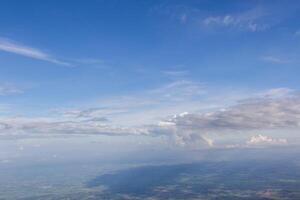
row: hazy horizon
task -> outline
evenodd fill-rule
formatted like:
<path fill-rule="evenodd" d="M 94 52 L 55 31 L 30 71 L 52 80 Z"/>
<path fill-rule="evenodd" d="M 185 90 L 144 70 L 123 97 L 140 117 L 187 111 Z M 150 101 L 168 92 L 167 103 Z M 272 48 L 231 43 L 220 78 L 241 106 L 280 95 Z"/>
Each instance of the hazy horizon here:
<path fill-rule="evenodd" d="M 293 0 L 282 1 L 260 0 L 249 1 L 229 0 L 222 1 L 200 0 L 151 0 L 147 1 L 95 0 L 86 1 L 30 0 L 26 1 L 2 0 L 0 7 L 0 199 L 189 199 L 300 199 L 299 149 L 300 139 L 300 70 L 299 66 L 300 38 L 300 2 Z"/>

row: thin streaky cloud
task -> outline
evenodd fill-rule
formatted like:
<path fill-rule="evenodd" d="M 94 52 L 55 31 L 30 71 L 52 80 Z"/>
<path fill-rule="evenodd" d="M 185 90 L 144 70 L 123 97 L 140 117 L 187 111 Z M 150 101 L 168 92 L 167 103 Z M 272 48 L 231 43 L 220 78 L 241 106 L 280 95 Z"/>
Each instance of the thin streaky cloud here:
<path fill-rule="evenodd" d="M 3 51 L 19 55 L 32 58 L 34 59 L 41 60 L 49 62 L 60 65 L 67 66 L 71 66 L 71 64 L 67 62 L 65 62 L 55 58 L 52 56 L 46 53 L 41 50 L 23 45 L 16 42 L 8 39 L 0 38 L 0 51 Z"/>
<path fill-rule="evenodd" d="M 162 73 L 170 77 L 181 77 L 189 75 L 189 71 L 185 70 L 165 70 L 167 71 L 162 71 Z"/>
<path fill-rule="evenodd" d="M 277 64 L 285 64 L 293 62 L 290 60 L 283 59 L 279 57 L 273 56 L 263 56 L 261 59 L 266 62 Z"/>
<path fill-rule="evenodd" d="M 5 96 L 19 94 L 23 93 L 24 91 L 11 84 L 0 84 L 0 96 Z"/>

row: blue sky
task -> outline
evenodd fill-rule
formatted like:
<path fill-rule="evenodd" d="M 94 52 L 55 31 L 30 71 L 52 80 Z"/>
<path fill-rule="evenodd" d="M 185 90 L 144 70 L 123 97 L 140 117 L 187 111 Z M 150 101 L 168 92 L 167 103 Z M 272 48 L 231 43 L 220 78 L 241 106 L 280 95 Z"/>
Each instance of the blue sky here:
<path fill-rule="evenodd" d="M 189 140 L 199 140 L 211 146 L 222 128 L 231 133 L 245 131 L 256 135 L 258 130 L 273 131 L 270 135 L 275 136 L 274 129 L 297 129 L 299 121 L 299 113 L 288 113 L 285 108 L 298 109 L 299 69 L 300 16 L 299 12 L 300 4 L 296 1 L 219 1 L 91 1 L 86 2 L 82 1 L 2 1 L 0 9 L 0 86 L 1 136 L 6 137 L 20 135 L 31 138 L 33 133 L 59 134 L 114 135 L 171 135 L 175 142 L 184 145 Z M 256 136 L 257 140 L 272 144 L 283 143 L 280 139 L 264 138 Z M 263 115 L 257 116 L 250 112 L 256 109 Z M 264 125 L 259 123 L 260 117 L 266 120 Z M 193 128 L 187 130 L 186 124 Z M 247 124 L 249 117 L 251 122 Z"/>

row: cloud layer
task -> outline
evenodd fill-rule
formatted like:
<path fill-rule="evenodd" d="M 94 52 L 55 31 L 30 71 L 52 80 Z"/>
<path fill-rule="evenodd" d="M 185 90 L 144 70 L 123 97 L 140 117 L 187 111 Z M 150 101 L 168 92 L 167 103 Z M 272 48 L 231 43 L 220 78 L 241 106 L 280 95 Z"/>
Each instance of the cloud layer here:
<path fill-rule="evenodd" d="M 210 134 L 219 134 L 247 132 L 255 130 L 273 130 L 296 129 L 300 128 L 300 96 L 297 95 L 278 97 L 278 91 L 275 96 L 279 98 L 270 98 L 268 95 L 264 97 L 253 99 L 249 99 L 242 101 L 236 105 L 218 111 L 202 113 L 203 114 L 194 114 L 184 113 L 173 117 L 160 123 L 160 129 L 154 129 L 159 134 L 172 134 L 179 144 L 189 144 L 190 142 L 195 143 L 197 140 L 202 141 L 208 141 Z M 212 146 L 212 141 L 206 143 Z M 279 90 L 285 92 L 287 90 Z"/>
<path fill-rule="evenodd" d="M 238 102 L 234 105 L 221 109 L 209 112 L 197 112 L 191 113 L 185 112 L 171 117 L 156 123 L 140 123 L 137 118 L 136 123 L 125 126 L 114 122 L 109 118 L 115 115 L 130 115 L 129 111 L 136 107 L 127 107 L 127 111 L 117 110 L 122 108 L 121 107 L 113 109 L 109 108 L 104 109 L 96 108 L 63 112 L 60 117 L 49 118 L 4 117 L 0 118 L 0 135 L 3 136 L 49 135 L 58 134 L 95 134 L 116 136 L 119 135 L 135 135 L 158 136 L 163 136 L 171 139 L 170 141 L 182 146 L 189 146 L 193 147 L 206 146 L 214 146 L 214 141 L 211 136 L 216 134 L 220 137 L 224 136 L 228 133 L 245 133 L 257 130 L 277 130 L 300 129 L 300 95 L 294 91 L 287 88 L 276 88 L 260 94 L 254 98 L 248 98 Z M 249 144 L 283 143 L 284 141 L 259 136 L 251 138 Z M 163 95 L 167 91 L 174 87 L 174 84 L 155 90 L 153 90 L 149 93 L 157 93 Z M 183 97 L 189 97 L 195 88 L 189 84 Z M 160 111 L 161 119 L 166 117 L 164 113 Z M 182 84 L 176 83 L 175 87 L 182 86 Z M 160 97 L 159 100 L 166 100 L 166 97 Z M 168 95 L 177 95 L 172 92 Z M 140 112 L 137 116 L 143 117 Z M 193 110 L 197 110 L 196 106 Z M 178 102 L 181 102 L 179 97 Z"/>
<path fill-rule="evenodd" d="M 300 99 L 298 95 L 297 96 L 277 99 L 264 98 L 258 99 L 250 99 L 228 108 L 220 111 L 212 112 L 201 114 L 188 114 L 181 116 L 176 116 L 166 122 L 172 123 L 179 127 L 187 129 L 207 131 L 212 130 L 212 131 L 227 130 L 245 130 L 264 129 L 287 128 L 294 128 L 300 126 Z"/>

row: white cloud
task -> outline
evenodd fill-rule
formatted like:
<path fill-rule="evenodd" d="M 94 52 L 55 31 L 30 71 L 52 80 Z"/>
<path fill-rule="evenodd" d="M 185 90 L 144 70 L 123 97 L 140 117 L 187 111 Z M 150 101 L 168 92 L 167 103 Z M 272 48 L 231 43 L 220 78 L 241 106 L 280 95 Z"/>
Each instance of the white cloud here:
<path fill-rule="evenodd" d="M 156 124 L 159 120 L 175 113 L 182 113 L 177 116 L 183 116 L 189 114 L 183 109 L 193 110 L 201 107 L 201 102 L 196 102 L 198 98 L 205 94 L 205 87 L 201 84 L 196 83 L 189 81 L 176 81 L 157 88 L 128 96 L 118 96 L 113 98 L 101 99 L 95 103 L 102 106 L 82 109 L 72 109 L 68 110 L 64 109 L 60 110 L 50 117 L 42 118 L 30 118 L 26 117 L 8 118 L 0 118 L 0 135 L 13 137 L 23 136 L 21 137 L 45 136 L 52 134 L 94 134 L 117 135 L 125 135 L 129 134 L 140 135 L 150 135 L 154 136 L 159 135 L 157 130 L 162 128 Z M 195 138 L 195 146 L 201 140 L 202 143 L 208 143 L 213 144 L 206 138 L 202 138 L 195 134 L 184 138 L 178 138 L 186 143 L 191 144 L 192 138 Z M 170 134 L 163 134 L 169 138 Z M 209 106 L 205 103 L 205 107 Z"/>
<path fill-rule="evenodd" d="M 226 136 L 226 133 L 249 133 L 253 131 L 300 129 L 300 96 L 292 90 L 287 88 L 275 88 L 265 92 L 260 93 L 256 93 L 255 98 L 248 98 L 242 101 L 238 101 L 235 105 L 228 106 L 221 109 L 208 111 L 201 110 L 211 104 L 201 104 L 203 100 L 211 103 L 211 98 L 205 99 L 201 99 L 206 92 L 201 84 L 197 84 L 187 81 L 181 81 L 168 84 L 162 87 L 129 97 L 110 99 L 105 102 L 101 100 L 100 104 L 103 107 L 84 109 L 66 110 L 56 114 L 60 115 L 45 118 L 15 117 L 0 117 L 0 136 L 22 136 L 64 134 L 101 134 L 114 136 L 121 135 L 136 135 L 161 136 L 168 138 L 176 144 L 183 146 L 187 146 L 196 148 L 205 146 L 210 147 L 215 145 L 215 136 L 219 137 Z M 270 138 L 259 137 L 253 139 L 253 142 L 262 140 L 269 141 Z M 216 97 L 220 101 L 226 101 L 226 97 Z M 270 140 L 274 142 L 283 142 L 283 140 Z M 168 117 L 174 112 L 179 114 Z"/>
<path fill-rule="evenodd" d="M 19 88 L 18 88 L 15 86 L 11 84 L 1 84 L 0 87 L 0 96 L 4 96 L 18 94 L 23 93 L 23 91 Z"/>
<path fill-rule="evenodd" d="M 174 114 L 194 110 L 196 106 L 198 109 L 203 107 L 207 108 L 210 106 L 204 101 L 206 100 L 199 101 L 200 98 L 203 98 L 206 93 L 205 85 L 189 81 L 182 80 L 169 83 L 159 87 L 136 93 L 105 98 L 98 99 L 87 107 L 79 109 L 63 110 L 64 115 L 71 117 L 91 118 L 98 117 L 105 117 L 109 119 L 111 123 L 126 126 L 130 125 L 134 126 L 138 124 L 151 124 L 155 123 L 159 120 Z"/>
<path fill-rule="evenodd" d="M 289 88 L 286 88 L 283 87 L 279 88 L 274 88 L 262 93 L 261 95 L 262 97 L 271 98 L 278 98 L 287 96 L 292 95 L 293 95 L 294 90 L 293 90 Z"/>
<path fill-rule="evenodd" d="M 262 129 L 285 128 L 292 128 L 300 126 L 300 97 L 297 95 L 285 98 L 271 98 L 250 99 L 246 101 L 243 101 L 238 104 L 219 111 L 211 112 L 200 114 L 192 114 L 184 115 L 183 117 L 177 116 L 168 120 L 169 122 L 173 122 L 179 127 L 201 131 L 210 130 L 216 131 L 219 130 L 245 130 Z"/>
<path fill-rule="evenodd" d="M 270 137 L 262 135 L 258 135 L 256 136 L 252 136 L 248 142 L 247 140 L 247 144 L 250 145 L 284 145 L 288 143 L 286 139 L 279 138 L 277 139 Z"/>
<path fill-rule="evenodd" d="M 74 61 L 82 64 L 87 64 L 91 65 L 98 64 L 104 64 L 105 62 L 105 61 L 101 59 L 89 58 L 83 58 L 79 59 L 74 59 Z"/>
<path fill-rule="evenodd" d="M 59 120 L 51 118 L 42 118 L 16 117 L 14 118 L 0 118 L 0 136 L 9 137 L 27 136 L 31 137 L 37 135 L 42 136 L 46 136 L 58 134 L 76 134 L 87 135 L 91 134 L 109 135 L 113 136 L 118 135 L 143 135 L 147 134 L 147 130 L 137 127 L 133 128 L 127 127 L 115 126 L 107 124 L 102 120 L 71 120 L 68 121 L 64 120 Z"/>
<path fill-rule="evenodd" d="M 189 71 L 185 70 L 165 70 L 167 71 L 162 71 L 162 73 L 172 78 L 181 78 L 187 76 L 189 73 Z"/>
<path fill-rule="evenodd" d="M 254 9 L 243 13 L 235 14 L 231 14 L 215 16 L 209 16 L 202 19 L 202 23 L 204 26 L 211 27 L 238 28 L 236 29 L 244 30 L 252 32 L 261 31 L 265 30 L 268 26 L 267 24 L 262 22 L 263 17 L 266 15 L 261 9 Z"/>
<path fill-rule="evenodd" d="M 173 137 L 182 144 L 187 144 L 190 142 L 194 143 L 197 140 L 202 141 L 206 141 L 206 143 L 211 145 L 212 141 L 205 140 L 210 134 L 226 135 L 226 133 L 239 133 L 243 132 L 246 133 L 255 130 L 279 130 L 300 129 L 300 96 L 298 95 L 277 97 L 276 93 L 275 98 L 265 97 L 241 101 L 237 104 L 217 111 L 207 112 L 200 114 L 190 114 L 186 113 L 182 115 L 176 115 L 159 123 L 152 131 L 157 134 L 168 135 L 168 134 Z M 284 140 L 272 140 L 273 143 L 280 142 L 284 143 Z M 260 139 L 265 139 L 269 140 L 271 138 L 257 138 Z"/>
<path fill-rule="evenodd" d="M 288 60 L 273 56 L 266 56 L 262 57 L 262 59 L 263 61 L 272 63 L 277 64 L 287 64 L 293 62 L 290 60 Z"/>
<path fill-rule="evenodd" d="M 14 42 L 14 41 L 2 38 L 0 38 L 0 50 L 3 51 L 20 55 L 27 57 L 33 58 L 34 59 L 41 60 L 49 62 L 60 65 L 69 66 L 71 66 L 71 64 L 60 60 L 38 49 L 30 47 Z"/>
<path fill-rule="evenodd" d="M 162 98 L 168 98 L 168 100 L 173 100 L 177 98 L 179 99 L 194 96 L 203 94 L 204 92 L 205 94 L 205 86 L 201 84 L 190 81 L 182 80 L 180 81 L 176 81 L 161 87 L 160 88 L 149 91 L 150 94 L 154 94 L 159 96 Z M 173 97 L 174 98 L 169 98 L 169 97 Z"/>

